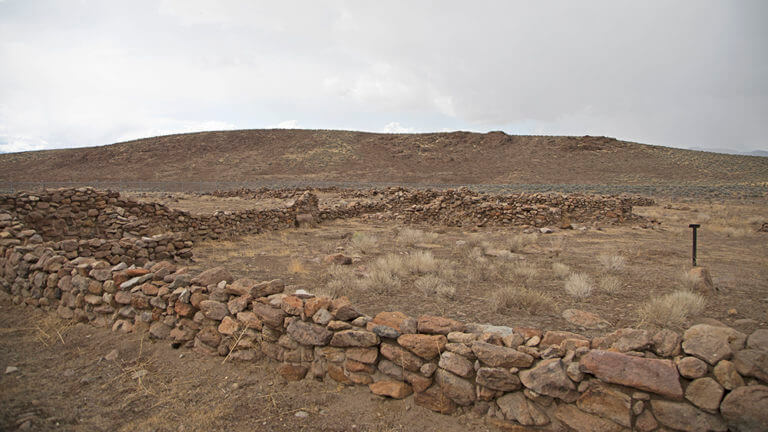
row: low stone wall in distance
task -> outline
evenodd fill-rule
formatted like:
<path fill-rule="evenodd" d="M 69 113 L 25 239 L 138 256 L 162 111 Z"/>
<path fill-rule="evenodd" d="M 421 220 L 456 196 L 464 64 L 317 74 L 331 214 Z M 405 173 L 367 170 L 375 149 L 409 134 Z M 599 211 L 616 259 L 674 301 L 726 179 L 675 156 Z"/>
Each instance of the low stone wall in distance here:
<path fill-rule="evenodd" d="M 361 313 L 345 297 L 333 299 L 287 288 L 281 280 L 234 279 L 225 268 L 215 268 L 193 275 L 177 263 L 146 261 L 142 266 L 112 265 L 93 256 L 66 257 L 40 245 L 25 253 L 20 261 L 12 259 L 31 246 L 0 246 L 0 290 L 15 303 L 41 307 L 62 317 L 122 332 L 147 332 L 151 338 L 236 362 L 252 362 L 267 357 L 286 380 L 318 379 L 368 387 L 375 395 L 399 399 L 412 397 L 418 406 L 445 414 L 472 411 L 504 429 L 526 426 L 533 430 L 618 431 L 627 430 L 762 431 L 768 423 L 768 331 L 762 328 L 748 335 L 727 327 L 698 324 L 679 334 L 670 330 L 621 329 L 600 337 L 589 338 L 570 332 L 466 323 L 435 316 L 410 317 L 398 312 L 382 312 L 372 318 Z"/>

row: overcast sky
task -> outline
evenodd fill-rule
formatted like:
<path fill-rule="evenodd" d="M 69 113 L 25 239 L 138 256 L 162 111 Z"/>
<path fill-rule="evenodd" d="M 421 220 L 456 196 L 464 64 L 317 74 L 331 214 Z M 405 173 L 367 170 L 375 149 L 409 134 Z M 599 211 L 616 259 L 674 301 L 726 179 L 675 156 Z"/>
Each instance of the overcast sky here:
<path fill-rule="evenodd" d="M 716 147 L 743 150 L 768 149 L 768 2 L 764 1 L 445 1 L 368 1 L 136 0 L 0 0 L 0 152 L 98 145 L 177 132 L 277 127 L 402 132 L 457 130 L 485 131 L 502 130 L 511 134 L 605 135 L 638 142 L 678 147 Z"/>

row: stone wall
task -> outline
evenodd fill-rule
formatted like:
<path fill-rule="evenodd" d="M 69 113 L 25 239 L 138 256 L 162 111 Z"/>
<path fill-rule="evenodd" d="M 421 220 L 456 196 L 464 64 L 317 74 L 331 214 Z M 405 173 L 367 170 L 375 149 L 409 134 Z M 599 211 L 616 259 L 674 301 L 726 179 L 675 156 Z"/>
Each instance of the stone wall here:
<path fill-rule="evenodd" d="M 267 357 L 286 380 L 318 379 L 368 387 L 372 393 L 388 398 L 413 398 L 416 405 L 445 414 L 472 411 L 505 430 L 526 426 L 532 430 L 619 431 L 625 430 L 748 431 L 765 430 L 768 419 L 768 330 L 762 329 L 748 335 L 727 327 L 698 324 L 679 334 L 670 330 L 621 329 L 600 337 L 589 338 L 570 332 L 466 323 L 435 316 L 410 317 L 398 312 L 382 312 L 372 318 L 361 313 L 345 297 L 333 299 L 291 289 L 279 280 L 234 279 L 225 268 L 215 268 L 193 275 L 178 263 L 146 261 L 140 266 L 114 265 L 93 256 L 63 255 L 42 244 L 12 245 L 0 245 L 0 292 L 14 302 L 44 308 L 62 317 L 122 332 L 147 332 L 151 338 L 236 362 L 253 362 Z"/>

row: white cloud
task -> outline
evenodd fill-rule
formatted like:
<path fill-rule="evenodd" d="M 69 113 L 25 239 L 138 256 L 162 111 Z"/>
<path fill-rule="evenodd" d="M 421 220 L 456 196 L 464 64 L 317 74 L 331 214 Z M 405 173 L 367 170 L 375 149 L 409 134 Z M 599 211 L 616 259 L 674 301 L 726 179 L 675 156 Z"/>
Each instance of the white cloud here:
<path fill-rule="evenodd" d="M 404 127 L 398 122 L 389 122 L 382 130 L 382 132 L 387 133 L 410 133 L 414 132 L 414 128 L 410 128 Z"/>

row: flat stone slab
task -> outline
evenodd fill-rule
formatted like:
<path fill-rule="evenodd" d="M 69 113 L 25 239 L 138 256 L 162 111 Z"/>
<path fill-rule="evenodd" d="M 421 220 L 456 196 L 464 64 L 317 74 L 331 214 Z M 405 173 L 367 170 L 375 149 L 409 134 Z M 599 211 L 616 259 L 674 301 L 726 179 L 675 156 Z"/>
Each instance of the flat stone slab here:
<path fill-rule="evenodd" d="M 623 385 L 651 392 L 674 399 L 683 399 L 683 393 L 677 368 L 672 361 L 636 357 L 620 353 L 598 350 L 592 350 L 580 359 L 580 371 L 591 373 L 601 380 L 611 383 Z"/>

